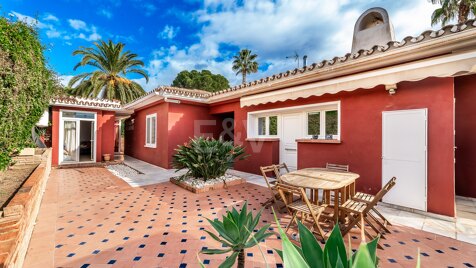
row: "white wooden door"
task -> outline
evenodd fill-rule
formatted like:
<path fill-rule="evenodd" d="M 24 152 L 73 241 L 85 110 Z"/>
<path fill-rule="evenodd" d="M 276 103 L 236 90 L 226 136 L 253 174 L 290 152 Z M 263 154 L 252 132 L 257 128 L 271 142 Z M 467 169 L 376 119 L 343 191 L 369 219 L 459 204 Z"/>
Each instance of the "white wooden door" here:
<path fill-rule="evenodd" d="M 406 110 L 383 112 L 382 118 L 383 122 L 382 169 L 382 185 L 385 185 L 394 176 L 397 178 L 395 187 L 383 198 L 384 202 L 425 211 L 427 210 L 427 109 L 417 109 L 413 110 Z"/>
<path fill-rule="evenodd" d="M 280 140 L 280 163 L 286 163 L 291 170 L 297 169 L 297 144 L 296 139 L 302 138 L 302 118 L 300 114 L 293 114 L 289 115 L 282 115 L 282 128 Z"/>

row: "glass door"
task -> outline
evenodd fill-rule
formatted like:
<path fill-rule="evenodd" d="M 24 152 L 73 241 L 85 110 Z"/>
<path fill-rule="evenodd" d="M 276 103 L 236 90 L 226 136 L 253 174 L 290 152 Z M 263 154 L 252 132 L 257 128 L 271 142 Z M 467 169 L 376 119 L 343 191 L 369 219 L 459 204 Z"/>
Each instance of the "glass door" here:
<path fill-rule="evenodd" d="M 64 122 L 63 147 L 63 161 L 68 162 L 74 162 L 78 161 L 78 152 L 77 147 L 78 149 L 77 140 L 77 122 L 75 121 L 69 121 L 65 120 Z"/>
<path fill-rule="evenodd" d="M 94 137 L 94 129 L 95 131 L 94 124 L 95 126 L 94 121 L 81 120 L 79 121 L 80 127 L 80 134 L 79 138 L 80 140 L 79 161 L 82 162 L 94 161 L 94 144 L 95 146 Z"/>

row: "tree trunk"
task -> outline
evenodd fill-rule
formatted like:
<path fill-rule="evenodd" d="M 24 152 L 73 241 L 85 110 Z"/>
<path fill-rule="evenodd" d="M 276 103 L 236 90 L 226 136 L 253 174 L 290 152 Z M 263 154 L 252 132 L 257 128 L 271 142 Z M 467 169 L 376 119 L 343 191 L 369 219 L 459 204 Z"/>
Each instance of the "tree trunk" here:
<path fill-rule="evenodd" d="M 465 4 L 463 0 L 459 7 L 458 18 L 458 23 L 464 23 L 468 19 L 469 11 L 469 5 Z"/>
<path fill-rule="evenodd" d="M 238 263 L 237 268 L 244 268 L 245 266 L 245 253 L 243 248 L 239 253 L 238 258 Z"/>
<path fill-rule="evenodd" d="M 242 72 L 242 84 L 246 84 L 246 72 Z"/>

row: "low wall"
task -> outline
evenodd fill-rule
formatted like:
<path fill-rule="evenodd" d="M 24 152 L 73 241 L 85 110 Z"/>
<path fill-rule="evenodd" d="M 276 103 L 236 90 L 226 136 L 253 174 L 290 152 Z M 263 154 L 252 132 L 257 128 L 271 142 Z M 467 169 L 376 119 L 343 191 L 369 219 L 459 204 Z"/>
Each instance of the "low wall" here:
<path fill-rule="evenodd" d="M 51 169 L 51 149 L 47 149 L 41 156 L 41 162 L 3 210 L 3 214 L 0 218 L 0 267 L 22 267 L 23 263 L 29 244 L 45 188 Z"/>

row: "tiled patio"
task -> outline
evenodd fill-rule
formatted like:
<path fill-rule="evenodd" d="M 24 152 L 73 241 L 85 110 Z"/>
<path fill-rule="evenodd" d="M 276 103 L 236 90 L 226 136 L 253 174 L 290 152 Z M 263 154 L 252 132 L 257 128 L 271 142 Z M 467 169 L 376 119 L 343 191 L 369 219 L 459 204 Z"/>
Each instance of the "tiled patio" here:
<path fill-rule="evenodd" d="M 25 263 L 25 267 L 198 267 L 197 254 L 203 247 L 220 247 L 200 229 L 210 229 L 209 225 L 203 217 L 215 218 L 220 216 L 229 206 L 240 206 L 246 199 L 253 210 L 259 210 L 262 202 L 267 199 L 268 193 L 265 188 L 250 183 L 204 194 L 194 194 L 167 182 L 134 188 L 105 169 L 106 168 L 94 167 L 90 168 L 58 169 L 52 171 Z M 393 226 L 391 235 L 381 242 L 384 248 L 378 252 L 381 262 L 381 267 L 415 267 L 418 248 L 420 249 L 423 267 L 476 267 L 476 246 L 449 238 L 404 226 Z M 281 260 L 271 249 L 280 247 L 280 240 L 275 235 L 261 243 L 269 267 L 281 267 Z M 257 247 L 247 252 L 247 267 L 267 267 Z M 223 259 L 224 255 L 199 255 L 207 267 L 216 267 Z M 262 220 L 262 224 L 272 222 L 271 210 L 265 210 Z M 360 235 L 356 232 L 351 234 L 354 248 L 360 241 Z"/>

